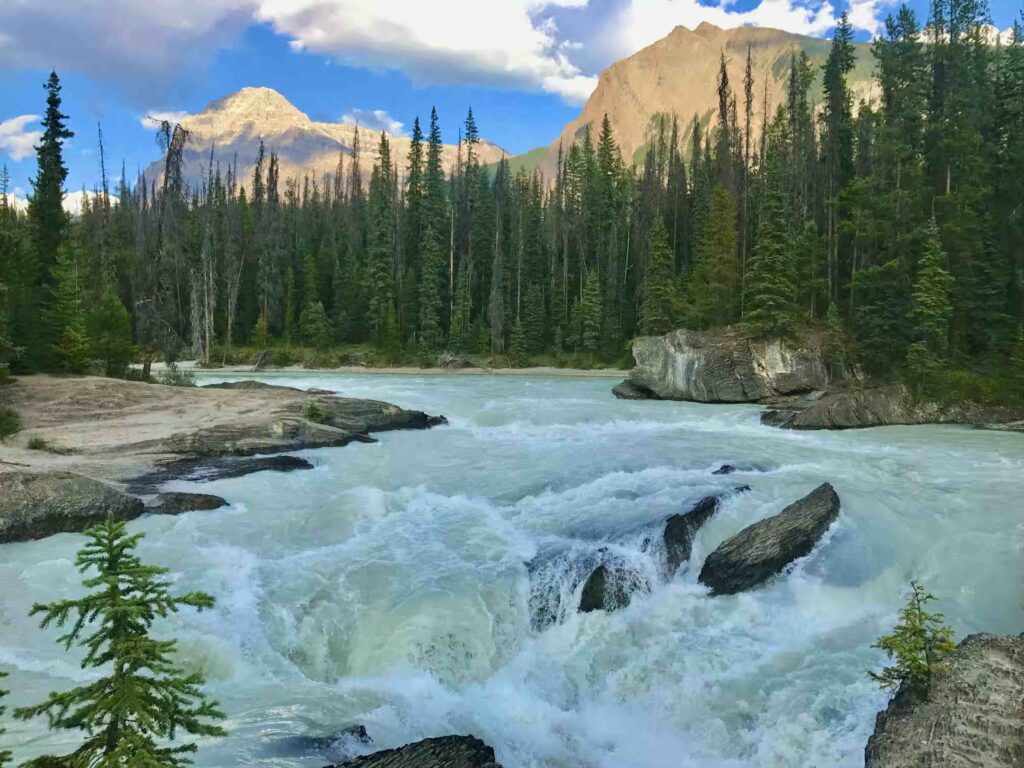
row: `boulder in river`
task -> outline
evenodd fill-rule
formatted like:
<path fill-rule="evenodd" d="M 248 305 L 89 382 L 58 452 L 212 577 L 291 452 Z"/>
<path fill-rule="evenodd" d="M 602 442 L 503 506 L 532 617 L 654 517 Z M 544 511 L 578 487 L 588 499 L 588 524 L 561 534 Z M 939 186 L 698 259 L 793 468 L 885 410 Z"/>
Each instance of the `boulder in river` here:
<path fill-rule="evenodd" d="M 934 678 L 928 700 L 924 700 L 908 686 L 903 687 L 876 718 L 875 729 L 865 748 L 865 768 L 917 768 L 924 766 L 947 768 L 1005 768 L 1024 765 L 1024 635 L 1006 636 L 975 634 L 964 639 L 946 661 L 947 669 Z"/>
<path fill-rule="evenodd" d="M 452 735 L 426 739 L 394 749 L 384 750 L 338 764 L 332 768 L 502 768 L 496 761 L 494 750 L 479 739 L 472 736 L 456 736 Z"/>
<path fill-rule="evenodd" d="M 218 496 L 209 494 L 181 492 L 166 492 L 160 494 L 146 504 L 146 511 L 155 514 L 168 514 L 173 515 L 191 511 L 206 511 L 220 508 L 229 504 L 226 500 Z"/>
<path fill-rule="evenodd" d="M 626 379 L 613 387 L 612 392 L 618 399 L 633 400 L 660 399 L 654 393 L 649 390 L 634 383 L 628 379 Z"/>
<path fill-rule="evenodd" d="M 697 502 L 688 512 L 672 515 L 666 522 L 664 533 L 664 540 L 666 552 L 666 569 L 669 579 L 673 576 L 681 564 L 689 560 L 692 550 L 693 539 L 700 528 L 717 510 L 722 497 L 717 495 L 706 497 Z"/>
<path fill-rule="evenodd" d="M 179 459 L 164 463 L 159 468 L 133 479 L 129 486 L 131 491 L 137 493 L 151 493 L 157 490 L 164 484 L 173 480 L 181 480 L 209 482 L 214 480 L 235 478 L 262 471 L 288 472 L 312 469 L 314 464 L 302 457 L 285 454 L 244 458 L 224 457 L 203 459 L 193 458 Z"/>
<path fill-rule="evenodd" d="M 626 607 L 630 604 L 632 592 L 629 585 L 635 575 L 625 568 L 600 564 L 591 574 L 584 585 L 579 606 L 579 612 L 591 612 L 597 610 L 613 611 Z"/>
<path fill-rule="evenodd" d="M 805 497 L 789 505 L 779 514 L 752 524 L 721 544 L 707 557 L 699 576 L 699 581 L 709 587 L 713 595 L 734 594 L 755 587 L 781 571 L 795 560 L 808 554 L 838 516 L 841 501 L 830 484 L 824 483 Z"/>
<path fill-rule="evenodd" d="M 680 329 L 659 337 L 642 337 L 633 342 L 634 368 L 629 372 L 629 388 L 618 385 L 616 395 L 645 391 L 660 399 L 693 401 L 713 403 L 754 402 L 777 396 L 825 389 L 830 383 L 829 364 L 820 347 L 811 341 L 798 343 L 777 339 L 752 339 L 735 330 L 699 331 Z"/>
<path fill-rule="evenodd" d="M 78 474 L 62 471 L 42 472 L 13 471 L 0 473 L 0 543 L 37 539 L 63 532 L 80 532 L 102 521 L 110 514 L 121 520 L 130 520 L 142 514 L 144 506 L 141 500 L 105 483 Z"/>

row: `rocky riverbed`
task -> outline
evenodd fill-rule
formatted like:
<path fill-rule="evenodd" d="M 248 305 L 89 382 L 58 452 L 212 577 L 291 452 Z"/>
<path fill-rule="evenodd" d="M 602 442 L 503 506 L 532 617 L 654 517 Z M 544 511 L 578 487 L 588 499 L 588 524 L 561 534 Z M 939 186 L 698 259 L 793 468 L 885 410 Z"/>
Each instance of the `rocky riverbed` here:
<path fill-rule="evenodd" d="M 212 480 L 268 470 L 285 471 L 310 468 L 309 461 L 286 452 L 372 441 L 371 433 L 400 429 L 424 429 L 445 423 L 444 418 L 374 400 L 341 397 L 325 389 L 304 390 L 252 381 L 219 384 L 208 387 L 176 387 L 95 377 L 28 376 L 4 387 L 4 396 L 20 417 L 22 429 L 0 443 L 0 541 L 20 540 L 87 528 L 110 510 L 127 520 L 144 512 L 143 502 L 134 495 L 152 496 L 166 483 L 176 479 Z M 148 512 L 169 513 L 222 506 L 224 502 L 189 494 L 149 501 Z"/>

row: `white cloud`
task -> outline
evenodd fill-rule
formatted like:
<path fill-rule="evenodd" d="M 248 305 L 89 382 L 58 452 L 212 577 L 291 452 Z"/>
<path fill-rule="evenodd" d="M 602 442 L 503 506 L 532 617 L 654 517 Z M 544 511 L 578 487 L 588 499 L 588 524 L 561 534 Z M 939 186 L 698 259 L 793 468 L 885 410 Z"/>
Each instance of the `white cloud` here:
<path fill-rule="evenodd" d="M 145 128 L 155 130 L 159 129 L 163 121 L 169 122 L 172 126 L 182 121 L 189 114 L 185 111 L 151 111 L 140 117 L 140 124 Z"/>
<path fill-rule="evenodd" d="M 371 110 L 365 110 L 357 108 L 352 108 L 341 117 L 341 123 L 354 123 L 375 132 L 384 131 L 392 135 L 401 135 L 405 133 L 403 123 L 395 119 L 386 111 L 381 109 Z"/>
<path fill-rule="evenodd" d="M 19 161 L 33 153 L 35 145 L 41 139 L 42 131 L 30 131 L 25 129 L 29 123 L 36 123 L 41 119 L 36 115 L 23 115 L 0 122 L 0 150 L 5 150 L 14 161 Z"/>
<path fill-rule="evenodd" d="M 262 0 L 255 16 L 289 38 L 294 49 L 326 55 L 344 64 L 404 71 L 416 84 L 478 84 L 535 89 L 555 94 L 572 103 L 583 102 L 596 84 L 596 78 L 585 75 L 566 55 L 551 13 L 560 8 L 586 7 L 586 0 L 507 0 L 482 4 L 475 0 L 436 0 L 427 6 L 418 0 Z"/>

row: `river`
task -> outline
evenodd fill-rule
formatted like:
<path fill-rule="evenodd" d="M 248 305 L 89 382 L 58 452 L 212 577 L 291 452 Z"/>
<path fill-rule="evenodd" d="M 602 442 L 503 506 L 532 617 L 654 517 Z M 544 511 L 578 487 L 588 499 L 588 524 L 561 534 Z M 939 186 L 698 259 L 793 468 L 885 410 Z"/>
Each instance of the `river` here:
<path fill-rule="evenodd" d="M 326 760 L 285 737 L 330 734 L 351 723 L 364 723 L 379 749 L 446 733 L 472 733 L 492 745 L 505 768 L 623 768 L 860 766 L 876 712 L 887 701 L 866 675 L 885 658 L 870 644 L 894 624 L 912 577 L 934 592 L 958 639 L 971 632 L 1020 633 L 1024 628 L 1024 440 L 1021 435 L 939 426 L 803 433 L 761 427 L 757 407 L 615 401 L 609 380 L 565 377 L 352 375 L 312 374 L 261 375 L 268 382 L 322 388 L 447 415 L 451 425 L 427 431 L 382 433 L 378 443 L 304 452 L 314 470 L 173 486 L 218 494 L 233 503 L 228 510 L 139 519 L 129 527 L 146 534 L 139 551 L 146 561 L 170 567 L 177 589 L 206 589 L 218 600 L 214 611 L 184 613 L 159 626 L 159 634 L 179 637 L 182 656 L 208 676 L 210 692 L 228 713 L 229 738 L 201 743 L 197 766 L 321 767 Z M 35 542 L 0 546 L 0 669 L 10 670 L 8 705 L 24 704 L 87 679 L 74 654 L 67 654 L 26 615 L 32 603 L 78 594 L 73 557 L 83 538 L 66 534 Z M 642 573 L 655 568 L 624 532 L 656 526 L 697 499 L 743 485 L 698 534 L 690 565 L 619 612 L 574 613 L 579 596 L 543 569 L 532 574 L 525 564 L 549 552 L 582 553 L 610 547 Z M 843 503 L 839 520 L 822 543 L 789 574 L 756 591 L 712 599 L 696 579 L 702 559 L 722 540 L 826 482 L 832 482 Z M 48 734 L 39 722 L 7 724 L 18 758 L 71 747 L 76 736 Z M 545 626 L 530 618 L 541 603 L 557 617 Z M 710 474 L 723 462 L 742 467 L 730 476 Z M 203 383 L 242 377 L 202 375 Z"/>

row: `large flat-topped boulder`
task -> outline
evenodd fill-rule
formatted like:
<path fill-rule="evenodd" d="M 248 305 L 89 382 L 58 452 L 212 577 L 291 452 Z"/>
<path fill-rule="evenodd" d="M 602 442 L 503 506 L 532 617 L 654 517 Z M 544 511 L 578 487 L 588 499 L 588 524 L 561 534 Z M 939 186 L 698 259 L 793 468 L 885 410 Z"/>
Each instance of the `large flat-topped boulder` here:
<path fill-rule="evenodd" d="M 1007 768 L 1024 765 L 1024 636 L 1003 636 L 976 634 L 964 639 L 946 661 L 947 670 L 934 678 L 928 699 L 924 700 L 908 687 L 902 688 L 876 719 L 875 729 L 865 748 L 865 768 Z"/>
<path fill-rule="evenodd" d="M 633 343 L 633 356 L 636 364 L 629 374 L 630 387 L 620 387 L 618 391 L 636 397 L 635 391 L 647 391 L 659 398 L 713 403 L 754 402 L 777 396 L 825 389 L 829 383 L 829 372 L 825 356 L 816 345 L 776 339 L 752 339 L 735 330 L 699 331 L 680 329 L 659 337 L 641 337 Z"/>
<path fill-rule="evenodd" d="M 80 532 L 102 521 L 110 514 L 121 520 L 131 520 L 144 512 L 143 501 L 107 484 L 75 473 L 62 471 L 44 472 L 12 471 L 0 473 L 0 543 L 37 539 L 63 532 Z"/>
<path fill-rule="evenodd" d="M 706 559 L 699 576 L 699 581 L 709 587 L 714 595 L 735 594 L 755 587 L 781 571 L 795 560 L 808 554 L 838 516 L 841 501 L 830 484 L 824 483 L 805 497 L 787 507 L 779 514 L 750 525 L 718 546 Z"/>

